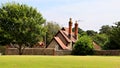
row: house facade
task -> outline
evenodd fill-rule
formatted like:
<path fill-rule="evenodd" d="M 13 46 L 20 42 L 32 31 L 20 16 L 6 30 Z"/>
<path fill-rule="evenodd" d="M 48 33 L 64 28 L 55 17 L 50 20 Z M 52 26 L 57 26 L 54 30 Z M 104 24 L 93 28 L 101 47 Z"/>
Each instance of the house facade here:
<path fill-rule="evenodd" d="M 78 24 L 76 20 L 74 28 L 76 29 L 74 31 L 76 32 L 72 32 L 72 27 L 73 23 L 71 18 L 70 17 L 69 23 L 69 27 L 68 28 L 64 27 L 60 30 L 58 32 L 51 41 L 47 48 L 55 48 L 55 50 L 72 50 L 73 48 L 74 43 L 77 41 L 78 37 Z"/>

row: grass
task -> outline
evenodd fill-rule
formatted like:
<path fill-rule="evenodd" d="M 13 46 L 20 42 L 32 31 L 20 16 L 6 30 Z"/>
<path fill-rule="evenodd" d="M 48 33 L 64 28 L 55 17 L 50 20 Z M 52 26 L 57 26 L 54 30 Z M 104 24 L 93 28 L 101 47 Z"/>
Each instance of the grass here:
<path fill-rule="evenodd" d="M 0 56 L 0 68 L 120 68 L 120 57 L 118 56 Z"/>

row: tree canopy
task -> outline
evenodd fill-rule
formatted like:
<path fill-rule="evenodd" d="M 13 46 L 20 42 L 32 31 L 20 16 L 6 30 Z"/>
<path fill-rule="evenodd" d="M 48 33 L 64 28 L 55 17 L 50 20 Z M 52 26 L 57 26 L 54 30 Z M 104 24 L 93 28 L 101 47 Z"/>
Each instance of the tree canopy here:
<path fill-rule="evenodd" d="M 92 36 L 93 41 L 99 45 L 99 46 L 104 47 L 104 46 L 106 42 L 107 40 L 108 42 L 108 36 L 105 34 L 97 34 L 94 36 Z"/>
<path fill-rule="evenodd" d="M 60 27 L 57 23 L 53 22 L 48 22 L 46 26 L 47 27 L 46 38 L 46 44 L 49 44 L 52 39 L 54 36 L 58 31 L 59 29 L 60 31 Z"/>
<path fill-rule="evenodd" d="M 112 27 L 108 25 L 103 25 L 99 31 L 101 31 L 98 33 L 103 34 L 104 33 L 105 34 L 109 34 L 109 33 L 112 29 Z"/>
<path fill-rule="evenodd" d="M 109 39 L 106 43 L 104 48 L 107 49 L 120 49 L 120 22 L 118 22 L 114 24 L 116 25 L 111 27 L 113 28 L 112 29 L 110 33 L 109 31 Z"/>
<path fill-rule="evenodd" d="M 98 33 L 92 30 L 87 30 L 86 32 L 88 36 L 93 36 L 97 34 Z"/>
<path fill-rule="evenodd" d="M 0 44 L 10 44 L 10 43 L 14 44 L 18 44 L 20 46 L 17 48 L 22 48 L 23 43 L 25 45 L 33 45 L 39 41 L 42 40 L 43 37 L 46 31 L 46 30 L 43 26 L 42 24 L 46 21 L 45 20 L 42 16 L 40 12 L 36 11 L 38 10 L 34 8 L 26 5 L 25 4 L 13 3 L 6 3 L 5 5 L 4 3 L 0 9 L 0 33 L 3 33 L 1 34 L 0 34 L 0 38 L 3 38 L 1 39 L 0 40 Z"/>

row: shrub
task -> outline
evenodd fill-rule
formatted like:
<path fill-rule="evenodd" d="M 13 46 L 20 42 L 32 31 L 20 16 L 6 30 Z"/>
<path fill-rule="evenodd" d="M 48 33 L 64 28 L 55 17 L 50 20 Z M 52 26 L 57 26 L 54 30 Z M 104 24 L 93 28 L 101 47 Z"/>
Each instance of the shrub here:
<path fill-rule="evenodd" d="M 109 33 L 109 39 L 106 43 L 104 47 L 104 49 L 107 49 L 112 50 L 110 49 L 115 50 L 119 50 L 120 48 L 120 22 L 116 22 L 114 27 L 113 25 L 112 28 L 112 29 Z"/>
<path fill-rule="evenodd" d="M 1 46 L 0 44 L 0 53 L 2 53 L 2 55 L 5 55 L 5 46 Z"/>
<path fill-rule="evenodd" d="M 73 55 L 89 55 L 93 54 L 93 48 L 92 39 L 88 36 L 84 35 L 86 36 L 83 36 L 80 38 L 79 39 L 75 44 L 75 45 L 72 52 Z"/>
<path fill-rule="evenodd" d="M 105 34 L 96 34 L 96 35 L 92 37 L 93 41 L 99 45 L 103 48 L 105 44 L 108 40 L 108 36 Z"/>
<path fill-rule="evenodd" d="M 119 50 L 120 49 L 120 45 L 116 43 L 113 39 L 109 39 L 108 42 L 107 40 L 103 48 L 103 49 L 108 50 Z"/>

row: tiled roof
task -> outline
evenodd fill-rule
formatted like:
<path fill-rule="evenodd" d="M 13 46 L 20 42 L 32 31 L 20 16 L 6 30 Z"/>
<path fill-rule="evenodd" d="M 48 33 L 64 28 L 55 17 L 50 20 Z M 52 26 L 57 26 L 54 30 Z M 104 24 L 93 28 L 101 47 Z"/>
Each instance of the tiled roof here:
<path fill-rule="evenodd" d="M 75 42 L 77 40 L 73 37 L 75 37 L 74 32 L 72 32 L 72 36 L 70 40 L 69 37 L 69 32 L 68 34 L 69 28 L 67 28 L 63 27 L 60 31 L 65 38 L 66 38 L 68 42 L 72 42 L 70 41 Z"/>
<path fill-rule="evenodd" d="M 75 43 L 76 41 L 74 34 L 74 32 L 72 32 L 72 36 L 70 40 L 69 35 L 69 28 L 67 28 L 63 27 L 62 29 L 58 31 L 58 32 L 53 39 L 55 39 L 55 41 L 59 44 L 62 49 L 68 49 L 68 47 L 67 47 L 70 42 L 71 42 Z M 59 33 L 62 35 L 65 40 L 64 42 L 61 38 L 60 39 Z M 63 43 L 66 41 L 68 43 Z"/>
<path fill-rule="evenodd" d="M 54 37 L 54 38 L 58 44 L 63 48 L 61 49 L 67 49 L 66 45 L 62 42 L 62 39 L 61 41 L 59 37 Z"/>
<path fill-rule="evenodd" d="M 93 48 L 96 50 L 101 50 L 101 47 L 94 42 L 93 43 Z"/>
<path fill-rule="evenodd" d="M 68 37 L 69 36 L 66 36 L 64 32 L 61 30 L 60 31 L 60 32 L 68 42 L 72 42 L 71 41 Z"/>

